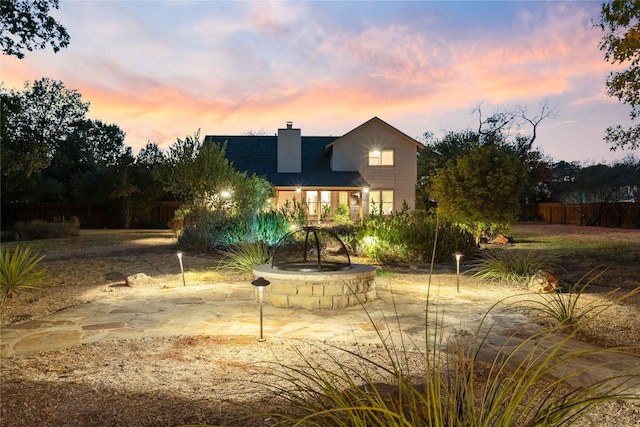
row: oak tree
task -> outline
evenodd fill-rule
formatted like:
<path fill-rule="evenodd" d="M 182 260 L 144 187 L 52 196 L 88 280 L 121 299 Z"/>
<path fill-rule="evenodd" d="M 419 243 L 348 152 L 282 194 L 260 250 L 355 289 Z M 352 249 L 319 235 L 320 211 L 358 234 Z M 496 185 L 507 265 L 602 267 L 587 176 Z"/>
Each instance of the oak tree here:
<path fill-rule="evenodd" d="M 628 67 L 621 71 L 611 72 L 606 80 L 607 94 L 632 107 L 629 116 L 632 123 L 628 128 L 619 124 L 611 126 L 606 130 L 605 141 L 610 144 L 611 151 L 620 148 L 628 148 L 632 149 L 640 147 L 640 123 L 636 122 L 640 116 L 640 2 L 633 0 L 616 0 L 602 4 L 600 20 L 597 25 L 605 34 L 599 45 L 607 61 L 613 64 L 624 65 Z"/>
<path fill-rule="evenodd" d="M 70 36 L 64 26 L 49 15 L 51 9 L 59 9 L 59 0 L 0 0 L 0 46 L 4 55 L 16 56 L 21 59 L 25 57 L 24 51 L 32 51 L 36 49 L 45 49 L 48 43 L 55 53 L 69 45 Z"/>

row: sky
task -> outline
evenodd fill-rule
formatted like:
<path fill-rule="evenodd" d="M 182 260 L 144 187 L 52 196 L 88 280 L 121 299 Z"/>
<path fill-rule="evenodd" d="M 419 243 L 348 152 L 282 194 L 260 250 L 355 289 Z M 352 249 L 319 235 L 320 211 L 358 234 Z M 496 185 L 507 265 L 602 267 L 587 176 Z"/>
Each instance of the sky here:
<path fill-rule="evenodd" d="M 629 107 L 606 95 L 605 79 L 610 72 L 619 69 L 606 62 L 598 46 L 603 33 L 592 25 L 598 20 L 601 3 L 586 1 L 227 1 L 61 0 L 59 8 L 51 13 L 70 33 L 70 45 L 55 54 L 50 48 L 27 53 L 25 60 L 2 55 L 0 72 L 5 88 L 21 89 L 25 83 L 46 77 L 63 82 L 67 89 L 77 90 L 90 105 L 88 117 L 119 126 L 126 134 L 125 143 L 136 153 L 150 141 L 165 149 L 177 139 L 199 132 L 203 135 L 274 134 L 290 120 L 306 136 L 340 136 L 376 116 L 415 139 L 430 131 L 439 138 L 449 131 L 477 129 L 478 115 L 472 112 L 479 105 L 483 115 L 525 106 L 530 117 L 538 115 L 542 104 L 555 108 L 555 115 L 540 122 L 536 146 L 554 161 L 576 161 L 586 164 L 615 162 L 630 154 L 640 157 L 640 150 L 610 151 L 603 138 L 606 127 L 615 124 L 629 125 Z"/>

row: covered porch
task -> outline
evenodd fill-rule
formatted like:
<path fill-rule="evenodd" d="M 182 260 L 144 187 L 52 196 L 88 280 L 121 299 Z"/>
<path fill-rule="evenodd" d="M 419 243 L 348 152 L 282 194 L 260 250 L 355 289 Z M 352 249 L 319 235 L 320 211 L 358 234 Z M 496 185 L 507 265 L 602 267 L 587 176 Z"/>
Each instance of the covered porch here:
<path fill-rule="evenodd" d="M 277 209 L 297 204 L 301 204 L 307 212 L 307 221 L 332 221 L 337 213 L 340 215 L 348 214 L 350 220 L 353 221 L 363 218 L 368 215 L 369 199 L 369 191 L 368 187 L 340 187 L 336 188 L 318 187 L 276 187 L 275 204 Z"/>

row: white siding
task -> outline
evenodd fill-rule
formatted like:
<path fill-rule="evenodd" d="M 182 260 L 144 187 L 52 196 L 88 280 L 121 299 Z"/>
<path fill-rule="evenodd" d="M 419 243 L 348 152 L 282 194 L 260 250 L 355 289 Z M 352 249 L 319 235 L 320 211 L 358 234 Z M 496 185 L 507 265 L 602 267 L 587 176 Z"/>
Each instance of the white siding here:
<path fill-rule="evenodd" d="M 366 125 L 349 133 L 336 142 L 333 146 L 332 161 L 334 171 L 358 171 L 369 184 L 371 190 L 394 190 L 394 210 L 401 210 L 404 201 L 411 208 L 415 208 L 415 187 L 417 180 L 417 146 L 406 136 L 381 121 L 373 120 Z M 394 166 L 368 166 L 368 160 L 370 150 L 394 150 Z M 364 205 L 366 210 L 368 204 L 366 200 Z"/>

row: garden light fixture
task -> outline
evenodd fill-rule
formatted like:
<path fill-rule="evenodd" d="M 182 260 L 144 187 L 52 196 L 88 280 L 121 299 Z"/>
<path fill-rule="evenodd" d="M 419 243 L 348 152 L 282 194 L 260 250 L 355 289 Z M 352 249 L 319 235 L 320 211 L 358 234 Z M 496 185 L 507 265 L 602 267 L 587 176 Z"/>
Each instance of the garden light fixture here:
<path fill-rule="evenodd" d="M 183 262 L 182 260 L 183 254 L 180 250 L 178 253 L 177 251 L 177 255 L 179 262 L 182 277 L 183 285 L 184 286 L 186 286 L 185 278 L 184 273 Z"/>
<path fill-rule="evenodd" d="M 457 252 L 452 255 L 455 257 L 456 261 L 456 267 L 457 287 L 457 291 L 459 294 L 460 290 L 460 261 L 463 256 L 463 254 L 459 252 Z"/>
<path fill-rule="evenodd" d="M 259 294 L 260 316 L 260 335 L 258 341 L 262 342 L 266 340 L 263 335 L 263 297 L 264 287 L 269 285 L 271 283 L 262 277 L 259 277 L 250 283 L 258 288 Z"/>

